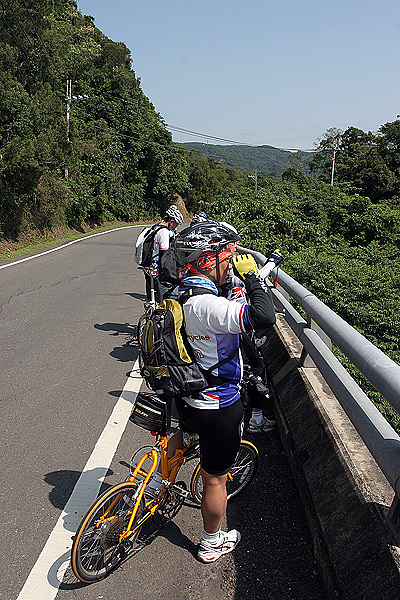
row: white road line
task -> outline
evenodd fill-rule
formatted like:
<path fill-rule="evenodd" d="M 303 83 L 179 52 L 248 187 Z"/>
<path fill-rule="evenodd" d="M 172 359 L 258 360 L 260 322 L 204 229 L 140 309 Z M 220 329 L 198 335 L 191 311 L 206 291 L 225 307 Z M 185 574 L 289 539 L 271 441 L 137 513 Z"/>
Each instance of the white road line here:
<path fill-rule="evenodd" d="M 62 245 L 28 257 L 0 266 L 0 269 L 2 269 L 16 265 L 23 262 L 37 258 L 44 255 L 64 248 L 75 243 L 86 240 L 90 238 L 109 233 L 115 231 L 123 229 L 139 227 L 143 227 L 146 225 L 142 224 L 140 225 L 133 225 L 122 227 L 113 228 L 113 229 L 85 236 L 86 237 L 79 238 Z"/>
<path fill-rule="evenodd" d="M 139 372 L 139 364 L 137 360 L 108 421 L 66 505 L 17 599 L 18 600 L 31 600 L 36 597 L 42 600 L 54 600 L 69 562 L 73 534 L 86 511 L 98 494 L 127 423 L 142 382 Z"/>

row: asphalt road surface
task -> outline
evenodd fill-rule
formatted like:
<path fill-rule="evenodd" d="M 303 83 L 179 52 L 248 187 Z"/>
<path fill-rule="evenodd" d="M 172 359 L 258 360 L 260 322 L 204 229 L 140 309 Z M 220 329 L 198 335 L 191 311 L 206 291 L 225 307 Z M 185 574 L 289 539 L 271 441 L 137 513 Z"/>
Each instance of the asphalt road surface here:
<path fill-rule="evenodd" d="M 132 454 L 140 445 L 152 443 L 150 434 L 127 422 L 133 399 L 142 382 L 135 368 L 137 349 L 135 339 L 136 323 L 141 313 L 144 288 L 143 276 L 133 261 L 134 242 L 142 227 L 137 226 L 95 235 L 23 261 L 0 263 L 1 368 L 0 372 L 1 470 L 1 554 L 0 600 L 105 599 L 236 600 L 322 600 L 326 597 L 311 553 L 311 543 L 295 486 L 276 431 L 249 438 L 259 447 L 261 464 L 255 481 L 244 494 L 229 505 L 226 526 L 239 528 L 243 538 L 235 552 L 210 565 L 200 564 L 195 558 L 201 527 L 200 510 L 188 502 L 172 522 L 162 523 L 156 518 L 143 528 L 139 545 L 123 565 L 103 581 L 87 586 L 76 581 L 68 567 L 69 549 L 77 523 L 100 489 L 125 479 Z M 189 478 L 194 463 L 189 463 L 181 478 Z"/>

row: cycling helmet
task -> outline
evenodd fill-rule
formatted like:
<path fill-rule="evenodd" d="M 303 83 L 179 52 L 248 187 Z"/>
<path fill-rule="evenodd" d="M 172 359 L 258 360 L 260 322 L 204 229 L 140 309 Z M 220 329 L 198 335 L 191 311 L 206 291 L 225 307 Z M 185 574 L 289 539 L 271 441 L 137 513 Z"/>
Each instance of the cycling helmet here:
<path fill-rule="evenodd" d="M 183 216 L 181 212 L 179 210 L 176 205 L 171 205 L 167 211 L 166 214 L 166 218 L 171 219 L 172 219 L 179 225 L 183 223 Z"/>
<path fill-rule="evenodd" d="M 190 224 L 190 226 L 192 226 L 198 223 L 202 222 L 207 221 L 208 218 L 206 213 L 203 211 L 200 212 L 195 214 L 192 218 Z"/>
<path fill-rule="evenodd" d="M 180 263 L 183 266 L 194 261 L 199 258 L 202 254 L 210 252 L 216 255 L 231 243 L 236 243 L 241 237 L 230 227 L 225 224 L 214 221 L 205 221 L 190 226 L 186 228 L 178 234 L 175 240 L 175 247 L 177 256 Z"/>
<path fill-rule="evenodd" d="M 238 233 L 236 229 L 233 225 L 229 224 L 226 222 L 220 222 L 220 224 L 230 229 L 236 234 L 238 234 Z"/>

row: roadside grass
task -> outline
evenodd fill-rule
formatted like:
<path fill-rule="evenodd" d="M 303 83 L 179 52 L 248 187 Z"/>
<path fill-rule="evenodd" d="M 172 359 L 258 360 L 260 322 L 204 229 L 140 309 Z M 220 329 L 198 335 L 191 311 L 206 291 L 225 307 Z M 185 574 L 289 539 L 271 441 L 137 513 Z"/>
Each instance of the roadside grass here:
<path fill-rule="evenodd" d="M 84 232 L 70 229 L 64 229 L 56 231 L 52 231 L 45 234 L 37 232 L 28 232 L 17 241 L 0 241 L 0 262 L 16 258 L 52 248 L 58 245 L 72 240 L 91 235 L 91 234 L 115 228 L 137 224 L 137 223 L 116 222 L 114 221 Z"/>

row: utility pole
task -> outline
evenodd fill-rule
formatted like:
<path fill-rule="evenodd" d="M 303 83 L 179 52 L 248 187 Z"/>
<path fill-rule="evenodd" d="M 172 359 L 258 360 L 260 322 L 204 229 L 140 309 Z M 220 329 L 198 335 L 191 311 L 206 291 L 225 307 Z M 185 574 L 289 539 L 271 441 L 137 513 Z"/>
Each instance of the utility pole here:
<path fill-rule="evenodd" d="M 69 129 L 70 113 L 71 109 L 72 93 L 72 83 L 71 79 L 67 79 L 66 101 L 66 107 L 67 129 L 67 139 L 68 143 L 70 141 L 69 136 Z"/>
<path fill-rule="evenodd" d="M 72 91 L 71 86 L 72 88 L 72 83 L 71 79 L 67 79 L 66 96 L 66 110 L 67 128 L 66 133 L 67 137 L 67 141 L 70 142 L 69 135 L 69 125 L 70 117 L 71 103 L 72 97 L 71 93 Z M 67 165 L 65 168 L 65 179 L 69 180 L 68 179 L 69 175 L 69 170 Z"/>
<path fill-rule="evenodd" d="M 67 78 L 66 95 L 66 108 L 67 130 L 66 128 L 67 141 L 70 142 L 69 132 L 70 130 L 70 115 L 71 111 L 77 103 L 81 100 L 89 99 L 87 95 L 72 96 L 72 80 Z M 68 167 L 65 167 L 65 178 L 68 179 Z M 74 101 L 74 103 L 71 102 Z"/>
<path fill-rule="evenodd" d="M 255 182 L 255 193 L 257 193 L 257 169 L 254 170 L 254 175 L 248 175 L 248 177 L 253 178 Z"/>

